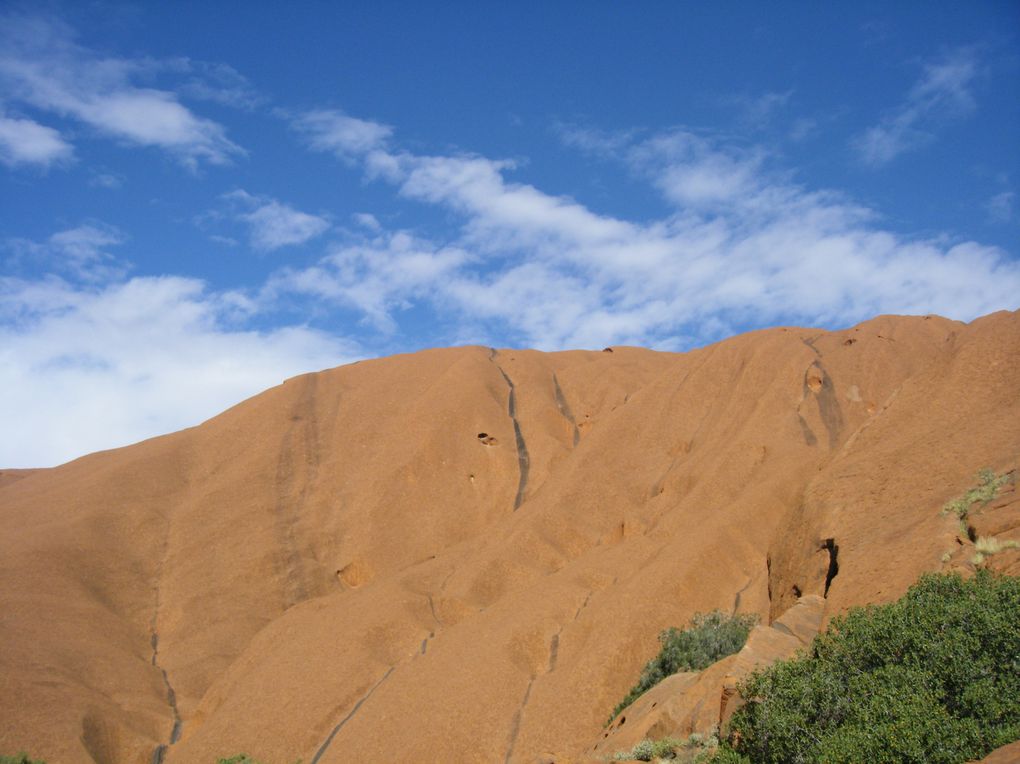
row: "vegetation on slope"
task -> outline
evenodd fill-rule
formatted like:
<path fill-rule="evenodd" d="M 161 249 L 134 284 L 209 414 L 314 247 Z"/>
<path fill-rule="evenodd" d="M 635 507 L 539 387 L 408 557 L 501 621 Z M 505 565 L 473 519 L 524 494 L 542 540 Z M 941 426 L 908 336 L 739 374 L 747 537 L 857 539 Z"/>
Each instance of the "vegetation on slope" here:
<path fill-rule="evenodd" d="M 832 621 L 827 631 L 817 637 L 807 655 L 775 664 L 750 676 L 740 690 L 748 702 L 733 717 L 730 735 L 715 760 L 784 764 L 795 762 L 962 762 L 981 757 L 1020 736 L 1020 579 L 979 571 L 971 581 L 956 575 L 926 575 L 896 603 L 854 609 Z"/>
<path fill-rule="evenodd" d="M 638 682 L 614 709 L 606 724 L 611 723 L 619 713 L 641 695 L 670 675 L 683 671 L 700 671 L 719 660 L 740 650 L 746 642 L 749 632 L 758 620 L 756 615 L 728 615 L 718 611 L 695 614 L 686 629 L 669 628 L 660 634 L 659 639 L 662 646 L 659 654 L 646 665 Z"/>
<path fill-rule="evenodd" d="M 945 504 L 941 513 L 954 515 L 959 519 L 961 531 L 964 535 L 968 534 L 968 517 L 975 503 L 979 505 L 977 509 L 982 508 L 994 499 L 1002 486 L 1008 482 L 1008 474 L 996 475 L 992 469 L 984 468 L 977 475 L 978 484 L 960 497 Z"/>

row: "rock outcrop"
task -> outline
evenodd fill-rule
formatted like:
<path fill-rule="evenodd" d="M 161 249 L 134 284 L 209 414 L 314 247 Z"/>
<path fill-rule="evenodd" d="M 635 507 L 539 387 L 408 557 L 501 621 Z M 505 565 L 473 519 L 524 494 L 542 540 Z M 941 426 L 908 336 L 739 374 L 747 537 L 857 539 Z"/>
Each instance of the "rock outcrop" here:
<path fill-rule="evenodd" d="M 554 353 L 469 347 L 427 351 L 361 363 L 291 379 L 197 427 L 45 470 L 0 478 L 0 753 L 21 750 L 60 764 L 208 762 L 243 750 L 264 761 L 521 761 L 588 756 L 610 711 L 656 652 L 658 632 L 712 609 L 758 614 L 761 624 L 744 652 L 696 677 L 676 677 L 657 692 L 665 709 L 645 712 L 649 729 L 693 729 L 725 719 L 733 682 L 748 666 L 804 644 L 824 603 L 823 620 L 855 604 L 895 600 L 925 571 L 973 566 L 974 542 L 940 508 L 972 486 L 978 469 L 1015 470 L 1020 447 L 1020 313 L 998 313 L 967 324 L 932 317 L 881 317 L 842 332 L 778 327 L 679 355 L 632 348 Z M 1015 539 L 1014 501 L 1006 493 L 973 516 L 975 533 Z M 989 556 L 986 563 L 1016 572 L 1015 550 Z M 644 718 L 635 707 L 616 731 L 619 741 Z"/>

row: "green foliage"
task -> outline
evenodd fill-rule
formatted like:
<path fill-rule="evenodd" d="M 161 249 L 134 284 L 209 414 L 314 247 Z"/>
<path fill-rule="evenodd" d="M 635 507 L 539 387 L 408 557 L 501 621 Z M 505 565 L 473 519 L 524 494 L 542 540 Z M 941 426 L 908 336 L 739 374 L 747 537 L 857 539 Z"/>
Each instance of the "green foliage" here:
<path fill-rule="evenodd" d="M 720 747 L 707 758 L 701 759 L 697 764 L 751 764 L 751 759 L 743 755 L 738 753 L 731 748 L 724 744 Z"/>
<path fill-rule="evenodd" d="M 1006 484 L 1008 477 L 1007 473 L 997 477 L 992 469 L 984 468 L 977 475 L 978 485 L 966 492 L 963 496 L 945 504 L 942 511 L 943 514 L 953 514 L 959 519 L 962 532 L 967 534 L 967 518 L 973 504 L 979 502 L 982 507 L 991 501 L 997 494 L 1002 485 Z"/>
<path fill-rule="evenodd" d="M 646 665 L 638 682 L 615 708 L 607 723 L 611 723 L 621 711 L 642 694 L 670 675 L 683 671 L 699 671 L 719 660 L 740 650 L 746 642 L 749 632 L 758 620 L 756 615 L 727 615 L 718 610 L 694 615 L 690 625 L 684 629 L 671 628 L 661 633 L 659 639 L 662 646 L 660 653 Z"/>
<path fill-rule="evenodd" d="M 983 570 L 967 582 L 958 575 L 925 575 L 898 603 L 854 609 L 832 621 L 828 630 L 816 638 L 809 653 L 752 674 L 740 688 L 748 703 L 733 716 L 730 739 L 721 750 L 747 756 L 750 762 L 783 764 L 820 761 L 833 763 L 884 762 L 951 763 L 981 758 L 992 750 L 1020 737 L 1020 579 L 995 575 Z"/>
<path fill-rule="evenodd" d="M 47 764 L 42 760 L 36 760 L 30 759 L 28 755 L 23 752 L 19 752 L 18 754 L 13 756 L 5 755 L 0 755 L 0 764 Z"/>
<path fill-rule="evenodd" d="M 216 764 L 259 764 L 261 763 L 243 753 L 227 758 L 220 758 Z"/>

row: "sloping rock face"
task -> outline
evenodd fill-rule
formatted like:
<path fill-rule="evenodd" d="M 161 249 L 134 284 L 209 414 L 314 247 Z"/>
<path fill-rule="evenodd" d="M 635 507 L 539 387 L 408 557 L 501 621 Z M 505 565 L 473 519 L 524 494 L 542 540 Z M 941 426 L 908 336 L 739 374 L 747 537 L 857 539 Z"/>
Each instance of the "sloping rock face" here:
<path fill-rule="evenodd" d="M 967 325 L 934 317 L 882 317 L 841 333 L 783 328 L 747 334 L 685 355 L 615 347 L 612 352 L 544 353 L 467 347 L 392 357 L 294 378 L 198 427 L 0 482 L 0 752 L 26 749 L 53 762 L 206 762 L 244 750 L 267 761 L 522 761 L 584 754 L 601 734 L 604 720 L 657 649 L 658 632 L 714 608 L 759 614 L 763 628 L 806 597 L 822 597 L 827 617 L 854 604 L 895 600 L 923 571 L 941 569 L 946 550 L 971 543 L 940 507 L 972 486 L 979 468 L 1015 469 L 1020 442 L 1020 313 L 998 313 Z"/>
<path fill-rule="evenodd" d="M 709 735 L 722 729 L 741 701 L 737 689 L 737 684 L 755 669 L 791 657 L 809 646 L 821 627 L 825 608 L 825 599 L 818 595 L 806 595 L 770 626 L 759 624 L 752 629 L 744 646 L 738 653 L 722 659 L 701 672 L 681 673 L 670 676 L 645 693 L 620 713 L 590 750 L 590 760 L 628 750 L 644 739 L 658 740 L 667 737 L 684 739 L 694 733 Z"/>
<path fill-rule="evenodd" d="M 980 764 L 1015 764 L 1020 761 L 1020 741 L 998 748 L 978 763 Z"/>

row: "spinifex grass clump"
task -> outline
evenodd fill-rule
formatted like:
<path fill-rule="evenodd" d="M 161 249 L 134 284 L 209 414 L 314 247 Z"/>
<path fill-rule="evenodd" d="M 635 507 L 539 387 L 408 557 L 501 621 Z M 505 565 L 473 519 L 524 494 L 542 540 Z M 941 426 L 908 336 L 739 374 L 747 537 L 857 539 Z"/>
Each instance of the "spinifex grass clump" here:
<path fill-rule="evenodd" d="M 981 507 L 989 503 L 997 494 L 999 490 L 1008 480 L 1008 474 L 997 476 L 993 470 L 987 468 L 982 470 L 977 474 L 978 485 L 966 492 L 963 496 L 945 504 L 942 510 L 943 514 L 953 514 L 959 519 L 961 529 L 964 534 L 968 533 L 967 518 L 973 504 L 980 502 Z"/>
<path fill-rule="evenodd" d="M 708 734 L 693 733 L 685 739 L 668 737 L 656 740 L 644 739 L 629 750 L 616 753 L 612 758 L 617 761 L 637 760 L 642 761 L 658 761 L 679 759 L 682 754 L 685 761 L 700 763 L 710 761 L 715 748 L 720 743 L 714 733 Z"/>
<path fill-rule="evenodd" d="M 740 689 L 749 702 L 734 715 L 729 739 L 722 752 L 732 761 L 741 753 L 750 762 L 781 764 L 822 761 L 832 764 L 866 762 L 956 763 L 981 758 L 994 749 L 1020 738 L 1020 579 L 981 572 L 967 582 L 958 575 L 926 575 L 896 603 L 855 609 L 833 620 L 826 632 L 817 636 L 807 656 L 778 663 L 749 677 Z"/>
<path fill-rule="evenodd" d="M 689 626 L 684 629 L 671 628 L 662 632 L 659 637 L 662 647 L 660 653 L 646 665 L 638 682 L 615 708 L 607 723 L 611 723 L 621 711 L 642 694 L 670 675 L 683 671 L 699 671 L 719 660 L 740 650 L 746 642 L 749 632 L 758 620 L 756 615 L 728 615 L 718 611 L 694 615 Z"/>

